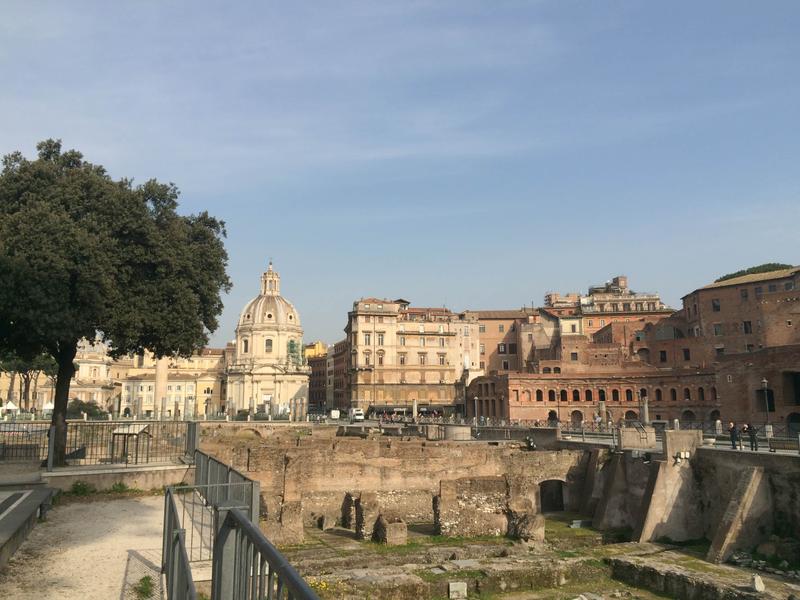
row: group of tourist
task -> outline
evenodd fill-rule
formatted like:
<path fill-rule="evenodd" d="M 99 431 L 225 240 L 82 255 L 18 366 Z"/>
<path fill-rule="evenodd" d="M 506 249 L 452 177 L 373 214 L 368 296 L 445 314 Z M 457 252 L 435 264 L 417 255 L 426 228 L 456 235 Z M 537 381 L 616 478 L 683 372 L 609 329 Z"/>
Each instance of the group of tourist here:
<path fill-rule="evenodd" d="M 758 429 L 753 425 L 749 423 L 742 426 L 741 431 L 735 422 L 730 422 L 728 429 L 733 450 L 741 449 L 740 441 L 746 435 L 749 439 L 751 451 L 758 451 Z"/>

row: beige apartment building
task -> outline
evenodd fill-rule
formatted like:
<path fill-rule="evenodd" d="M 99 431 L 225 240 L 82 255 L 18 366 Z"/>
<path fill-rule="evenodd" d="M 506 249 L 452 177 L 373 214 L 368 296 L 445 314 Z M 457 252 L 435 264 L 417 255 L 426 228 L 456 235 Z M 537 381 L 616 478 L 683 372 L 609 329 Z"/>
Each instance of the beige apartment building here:
<path fill-rule="evenodd" d="M 415 401 L 419 407 L 450 413 L 462 410 L 465 386 L 479 373 L 479 350 L 478 319 L 473 315 L 452 312 L 445 308 L 431 308 L 411 307 L 409 301 L 372 298 L 363 298 L 353 303 L 353 310 L 349 312 L 346 329 L 349 357 L 348 399 L 350 405 L 377 412 L 402 407 L 411 408 Z"/>

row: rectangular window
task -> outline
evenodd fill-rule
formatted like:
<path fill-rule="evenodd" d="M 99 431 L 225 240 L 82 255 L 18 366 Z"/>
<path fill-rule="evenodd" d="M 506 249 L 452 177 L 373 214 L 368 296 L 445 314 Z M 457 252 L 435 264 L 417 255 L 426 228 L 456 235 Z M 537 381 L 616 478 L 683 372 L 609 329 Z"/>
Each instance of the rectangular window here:
<path fill-rule="evenodd" d="M 421 347 L 425 347 L 425 339 L 424 337 L 420 337 L 419 340 L 419 344 Z"/>
<path fill-rule="evenodd" d="M 529 342 L 532 342 L 533 340 L 533 334 L 529 332 L 527 338 Z"/>
<path fill-rule="evenodd" d="M 768 286 L 768 290 L 769 292 L 773 292 L 777 291 L 777 284 L 769 284 Z"/>
<path fill-rule="evenodd" d="M 570 357 L 571 361 L 577 361 L 578 359 L 578 353 L 576 352 L 571 352 Z"/>
<path fill-rule="evenodd" d="M 588 327 L 592 327 L 593 326 L 593 322 L 592 320 L 588 320 Z"/>
<path fill-rule="evenodd" d="M 723 356 L 725 352 L 725 348 L 723 347 L 719 347 L 715 349 L 717 357 L 718 356 Z"/>
<path fill-rule="evenodd" d="M 754 350 L 754 345 L 752 344 L 747 344 L 745 350 L 746 348 L 746 352 L 753 352 Z"/>
<path fill-rule="evenodd" d="M 500 324 L 499 326 L 498 324 L 498 331 L 502 333 L 503 332 L 505 331 L 505 327 L 504 324 Z"/>
<path fill-rule="evenodd" d="M 571 327 L 571 331 L 572 333 L 576 333 L 577 332 L 577 328 L 575 324 L 572 324 Z"/>
<path fill-rule="evenodd" d="M 763 289 L 761 286 L 757 286 L 756 288 L 755 286 L 755 293 L 756 297 L 760 297 L 763 293 Z"/>
<path fill-rule="evenodd" d="M 721 310 L 721 306 L 720 301 L 719 299 L 713 299 L 711 300 L 712 310 L 714 312 L 718 312 Z"/>
<path fill-rule="evenodd" d="M 502 369 L 505 370 L 509 370 L 509 361 L 507 360 L 503 360 L 502 363 Z"/>
<path fill-rule="evenodd" d="M 485 354 L 485 344 L 480 344 L 479 347 L 480 354 L 483 355 Z"/>
<path fill-rule="evenodd" d="M 465 337 L 469 337 L 470 335 L 470 330 L 469 326 L 465 326 L 464 329 L 464 335 Z"/>
<path fill-rule="evenodd" d="M 405 365 L 406 363 L 406 354 L 401 353 L 400 355 L 399 353 L 399 364 L 401 365 Z"/>
<path fill-rule="evenodd" d="M 370 345 L 371 343 L 371 334 L 369 333 L 365 333 L 364 336 L 364 341 L 365 345 Z"/>
<path fill-rule="evenodd" d="M 784 290 L 786 291 L 790 291 L 794 290 L 795 286 L 793 281 L 789 281 L 784 283 Z"/>
<path fill-rule="evenodd" d="M 446 363 L 446 355 L 442 354 L 439 354 L 438 357 L 440 366 L 444 366 Z"/>
<path fill-rule="evenodd" d="M 418 361 L 420 365 L 425 365 L 426 363 L 426 354 L 422 353 L 418 354 Z"/>
<path fill-rule="evenodd" d="M 686 348 L 684 348 L 683 351 L 683 357 L 685 361 L 687 361 L 691 360 L 691 354 L 690 349 Z"/>
<path fill-rule="evenodd" d="M 501 354 L 505 354 L 506 352 L 506 346 L 504 343 L 500 343 L 499 345 L 498 343 L 498 353 Z"/>
<path fill-rule="evenodd" d="M 714 336 L 722 336 L 723 334 L 723 329 L 722 324 L 718 323 L 714 323 L 713 326 Z"/>
<path fill-rule="evenodd" d="M 605 320 L 603 319 L 600 320 L 600 325 L 601 327 L 605 326 Z"/>
<path fill-rule="evenodd" d="M 508 345 L 508 353 L 511 354 L 517 354 L 517 344 L 515 343 L 511 343 L 509 344 Z"/>
<path fill-rule="evenodd" d="M 377 344 L 381 346 L 384 345 L 384 335 L 383 333 L 379 333 L 378 335 L 377 333 Z"/>
<path fill-rule="evenodd" d="M 659 352 L 659 359 L 661 363 L 666 363 L 667 361 L 667 353 L 664 349 Z"/>
<path fill-rule="evenodd" d="M 485 367 L 485 363 L 484 361 L 480 361 L 479 363 L 479 367 L 480 369 L 484 369 Z"/>
<path fill-rule="evenodd" d="M 742 329 L 744 334 L 751 334 L 752 332 L 752 322 L 750 321 L 743 321 L 742 325 Z"/>
<path fill-rule="evenodd" d="M 377 362 L 379 366 L 382 366 L 384 363 L 384 355 L 380 353 L 377 356 Z"/>
<path fill-rule="evenodd" d="M 485 326 L 484 324 L 480 324 L 479 327 L 479 333 L 485 333 Z"/>
<path fill-rule="evenodd" d="M 742 300 L 748 300 L 748 290 L 747 288 L 743 288 L 741 289 L 740 290 L 740 295 Z"/>
<path fill-rule="evenodd" d="M 445 342 L 445 338 L 441 337 L 440 339 L 439 337 L 439 346 L 441 347 L 445 347 L 446 343 Z"/>

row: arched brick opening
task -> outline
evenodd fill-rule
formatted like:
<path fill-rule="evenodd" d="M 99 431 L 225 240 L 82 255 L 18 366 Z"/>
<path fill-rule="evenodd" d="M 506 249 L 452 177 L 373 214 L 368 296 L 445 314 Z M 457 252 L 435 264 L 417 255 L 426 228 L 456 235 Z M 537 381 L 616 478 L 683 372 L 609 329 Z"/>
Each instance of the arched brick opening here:
<path fill-rule="evenodd" d="M 541 512 L 560 512 L 564 511 L 564 482 L 560 480 L 544 480 L 539 485 L 539 489 L 540 499 L 539 504 Z"/>

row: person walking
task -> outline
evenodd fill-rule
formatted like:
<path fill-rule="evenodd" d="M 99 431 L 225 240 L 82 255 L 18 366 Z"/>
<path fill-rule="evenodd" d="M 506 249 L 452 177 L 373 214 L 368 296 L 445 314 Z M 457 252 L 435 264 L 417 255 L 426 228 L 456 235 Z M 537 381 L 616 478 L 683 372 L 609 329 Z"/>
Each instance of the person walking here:
<path fill-rule="evenodd" d="M 731 440 L 732 449 L 737 450 L 737 444 L 739 440 L 739 430 L 734 422 L 730 422 L 729 425 L 730 442 Z"/>
<path fill-rule="evenodd" d="M 747 423 L 747 433 L 749 438 L 751 451 L 758 451 L 758 439 L 757 435 L 758 433 L 758 429 L 754 427 L 751 423 Z"/>

